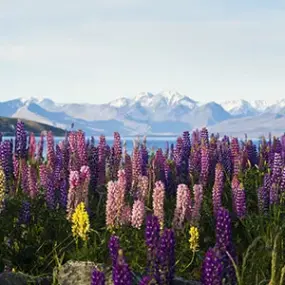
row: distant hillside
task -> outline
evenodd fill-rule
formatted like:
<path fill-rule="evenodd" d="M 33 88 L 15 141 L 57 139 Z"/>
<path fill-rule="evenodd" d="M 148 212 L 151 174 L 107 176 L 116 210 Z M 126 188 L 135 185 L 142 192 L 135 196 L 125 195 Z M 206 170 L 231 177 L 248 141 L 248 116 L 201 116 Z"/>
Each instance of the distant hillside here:
<path fill-rule="evenodd" d="M 20 119 L 24 122 L 25 126 L 25 130 L 29 132 L 33 132 L 36 136 L 40 135 L 42 131 L 52 131 L 54 136 L 64 136 L 65 134 L 65 130 L 45 124 L 23 119 Z M 14 136 L 15 134 L 15 130 L 18 119 L 16 118 L 12 118 L 0 117 L 0 132 L 4 134 L 6 136 Z"/>

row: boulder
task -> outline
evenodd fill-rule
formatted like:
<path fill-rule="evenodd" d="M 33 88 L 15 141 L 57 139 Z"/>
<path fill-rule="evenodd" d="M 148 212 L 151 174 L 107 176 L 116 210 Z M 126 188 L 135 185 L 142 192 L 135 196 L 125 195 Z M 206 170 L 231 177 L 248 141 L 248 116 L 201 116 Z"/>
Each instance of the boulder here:
<path fill-rule="evenodd" d="M 0 274 L 0 284 L 3 285 L 48 285 L 52 285 L 52 277 L 39 278 L 35 277 L 25 274 L 18 272 L 4 272 Z"/>

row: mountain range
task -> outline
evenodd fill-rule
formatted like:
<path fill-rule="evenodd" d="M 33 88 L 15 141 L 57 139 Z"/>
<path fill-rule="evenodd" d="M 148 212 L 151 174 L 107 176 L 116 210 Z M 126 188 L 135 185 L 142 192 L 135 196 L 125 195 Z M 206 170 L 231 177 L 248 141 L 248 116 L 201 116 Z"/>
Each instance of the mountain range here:
<path fill-rule="evenodd" d="M 246 133 L 251 137 L 257 138 L 262 135 L 266 135 L 270 132 L 274 135 L 281 135 L 285 129 L 285 99 L 270 103 L 260 100 L 255 101 L 235 100 L 218 103 L 213 101 L 204 103 L 196 101 L 175 91 L 164 91 L 157 94 L 143 92 L 132 98 L 123 97 L 104 104 L 80 104 L 76 103 L 60 104 L 49 99 L 21 98 L 0 102 L 0 116 L 7 117 L 27 119 L 65 129 L 69 128 L 73 123 L 75 128 L 84 130 L 87 135 L 112 135 L 114 131 L 118 131 L 124 136 L 146 135 L 151 136 L 172 136 L 180 134 L 185 130 L 191 130 L 206 126 L 212 132 L 234 136 L 241 137 Z"/>

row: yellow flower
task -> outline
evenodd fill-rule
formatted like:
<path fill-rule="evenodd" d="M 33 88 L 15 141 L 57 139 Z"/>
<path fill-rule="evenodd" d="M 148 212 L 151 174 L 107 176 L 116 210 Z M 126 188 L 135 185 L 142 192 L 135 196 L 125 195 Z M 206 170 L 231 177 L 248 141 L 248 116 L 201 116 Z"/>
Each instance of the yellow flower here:
<path fill-rule="evenodd" d="M 190 231 L 189 229 L 190 239 L 189 238 L 190 249 L 194 252 L 196 252 L 198 250 L 199 246 L 199 232 L 197 227 L 191 226 Z"/>
<path fill-rule="evenodd" d="M 2 167 L 0 165 L 0 210 L 1 210 L 4 199 L 5 193 L 5 187 L 6 181 L 4 172 Z"/>
<path fill-rule="evenodd" d="M 87 212 L 85 208 L 85 206 L 83 202 L 82 202 L 76 207 L 75 211 L 72 216 L 72 232 L 74 237 L 76 238 L 80 237 L 82 240 L 86 241 L 87 239 L 87 233 L 89 232 L 90 228 L 89 217 Z"/>

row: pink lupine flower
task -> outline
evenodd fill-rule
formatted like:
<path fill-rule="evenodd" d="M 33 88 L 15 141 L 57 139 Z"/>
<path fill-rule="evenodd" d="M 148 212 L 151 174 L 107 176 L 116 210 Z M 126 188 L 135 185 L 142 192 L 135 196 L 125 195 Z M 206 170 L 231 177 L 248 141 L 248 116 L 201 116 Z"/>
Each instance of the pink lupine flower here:
<path fill-rule="evenodd" d="M 194 206 L 192 212 L 192 223 L 195 225 L 197 225 L 199 222 L 201 214 L 201 210 L 203 199 L 203 189 L 202 185 L 198 184 L 196 184 L 193 186 L 194 198 Z"/>
<path fill-rule="evenodd" d="M 35 198 L 38 192 L 37 179 L 37 174 L 36 170 L 33 166 L 29 165 L 28 168 L 28 180 L 29 194 L 31 198 Z"/>
<path fill-rule="evenodd" d="M 110 181 L 107 186 L 107 193 L 106 212 L 106 224 L 108 228 L 114 228 L 116 224 L 117 211 L 116 204 L 116 194 L 118 186 L 118 185 L 116 182 Z"/>
<path fill-rule="evenodd" d="M 140 200 L 136 200 L 133 205 L 132 212 L 132 226 L 135 228 L 140 229 L 143 223 L 145 215 L 145 207 L 144 202 Z"/>
<path fill-rule="evenodd" d="M 121 211 L 121 213 L 119 223 L 121 225 L 130 225 L 132 220 L 132 210 L 130 206 L 128 205 L 124 205 Z"/>
<path fill-rule="evenodd" d="M 84 166 L 81 167 L 80 172 L 80 179 L 82 190 L 81 188 L 82 195 L 80 199 L 78 199 L 80 204 L 81 201 L 82 202 L 84 202 L 86 207 L 88 207 L 88 194 L 89 186 L 91 175 L 89 166 L 84 165 Z"/>
<path fill-rule="evenodd" d="M 164 184 L 160 181 L 159 181 L 155 183 L 155 187 L 153 191 L 153 207 L 154 215 L 157 216 L 161 226 L 161 228 L 163 228 L 164 222 L 164 201 L 165 191 Z"/>
<path fill-rule="evenodd" d="M 213 202 L 213 206 L 214 214 L 216 215 L 218 210 L 222 205 L 222 196 L 224 185 L 224 180 L 223 182 L 224 176 L 223 169 L 221 164 L 219 162 L 216 166 L 215 173 L 215 180 L 213 188 L 212 196 Z"/>
<path fill-rule="evenodd" d="M 189 212 L 190 211 L 191 203 L 190 191 L 187 185 L 183 184 L 179 184 L 177 190 L 176 206 L 174 214 L 173 224 L 174 228 L 178 229 L 182 229 L 183 226 Z"/>
<path fill-rule="evenodd" d="M 231 183 L 232 196 L 233 208 L 233 212 L 237 213 L 236 204 L 236 194 L 238 190 L 240 182 L 239 183 L 238 176 L 236 175 L 234 175 Z"/>
<path fill-rule="evenodd" d="M 85 136 L 84 132 L 80 130 L 80 131 L 77 132 L 77 149 L 80 162 L 80 166 L 87 165 L 88 163 L 87 152 L 86 145 Z"/>
<path fill-rule="evenodd" d="M 29 178 L 28 167 L 27 163 L 25 159 L 21 159 L 20 161 L 21 165 L 21 187 L 23 191 L 23 192 L 28 193 L 29 193 L 29 180 L 28 182 Z"/>
<path fill-rule="evenodd" d="M 80 176 L 78 171 L 72 171 L 70 172 L 69 183 L 70 187 L 68 192 L 67 203 L 67 218 L 70 219 L 77 206 L 77 196 L 76 198 L 79 184 L 80 186 Z"/>
<path fill-rule="evenodd" d="M 143 200 L 141 201 L 146 201 L 146 200 L 148 197 L 149 192 L 149 188 L 148 177 L 146 176 L 139 176 L 137 190 L 137 198 Z"/>

